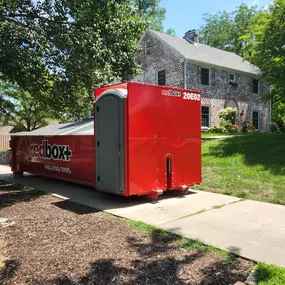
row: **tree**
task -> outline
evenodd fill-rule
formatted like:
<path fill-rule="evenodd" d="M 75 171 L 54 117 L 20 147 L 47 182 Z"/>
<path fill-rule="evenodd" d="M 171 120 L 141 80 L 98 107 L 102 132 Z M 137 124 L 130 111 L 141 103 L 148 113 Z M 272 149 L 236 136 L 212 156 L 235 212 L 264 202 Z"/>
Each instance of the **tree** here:
<path fill-rule="evenodd" d="M 199 41 L 210 46 L 225 50 L 230 51 L 242 56 L 243 54 L 243 46 L 245 43 L 244 39 L 241 38 L 246 32 L 251 23 L 252 18 L 257 14 L 257 7 L 255 6 L 248 7 L 247 5 L 243 4 L 239 6 L 233 11 L 229 13 L 225 11 L 212 15 L 207 14 L 203 16 L 206 24 L 199 29 Z"/>
<path fill-rule="evenodd" d="M 167 29 L 166 33 L 170 35 L 171 35 L 175 36 L 176 34 L 175 30 L 171 28 L 169 29 Z"/>
<path fill-rule="evenodd" d="M 271 94 L 272 104 L 272 120 L 278 124 L 282 129 L 284 132 L 285 128 L 285 108 L 284 91 L 278 90 L 278 88 L 274 87 L 273 86 Z"/>
<path fill-rule="evenodd" d="M 111 0 L 81 0 L 73 1 L 59 0 L 55 1 L 51 0 L 36 1 L 28 0 L 19 1 L 3 0 L 0 5 L 0 79 L 9 81 L 18 85 L 20 89 L 26 91 L 34 98 L 38 100 L 44 97 L 45 103 L 53 109 L 57 117 L 68 114 L 74 117 L 82 117 L 91 104 L 93 97 L 93 88 L 108 84 L 119 78 L 129 78 L 136 74 L 139 68 L 135 58 L 138 51 L 137 40 L 147 27 L 148 19 L 143 16 L 136 6 L 129 1 Z"/>
<path fill-rule="evenodd" d="M 260 11 L 253 19 L 247 33 L 243 36 L 243 40 L 247 42 L 244 48 L 245 54 L 245 58 L 253 64 L 259 67 L 263 72 L 264 79 L 275 87 L 285 102 L 285 50 L 284 46 L 285 42 L 285 2 L 282 0 L 275 0 L 273 4 L 269 6 L 269 11 Z"/>
<path fill-rule="evenodd" d="M 246 44 L 244 48 L 245 59 L 257 66 L 262 70 L 263 79 L 272 85 L 272 90 L 269 97 L 272 101 L 272 119 L 280 125 L 284 130 L 285 122 L 285 84 L 284 80 L 285 76 L 285 51 L 284 47 L 285 41 L 285 2 L 282 0 L 275 0 L 273 4 L 269 6 L 268 11 L 260 11 L 252 20 L 252 22 L 246 34 L 242 37 Z"/>
<path fill-rule="evenodd" d="M 28 92 L 21 89 L 14 85 L 9 84 L 1 82 L 0 87 L 1 114 L 1 124 L 4 125 L 8 124 L 14 126 L 17 131 L 29 131 L 48 125 L 47 118 L 49 118 L 51 113 L 48 109 L 44 101 L 33 97 Z"/>
<path fill-rule="evenodd" d="M 165 18 L 166 9 L 160 7 L 160 0 L 132 0 L 132 1 L 139 10 L 142 15 L 147 19 L 148 19 L 148 28 L 153 29 L 159 31 L 163 31 L 163 25 L 162 23 Z"/>

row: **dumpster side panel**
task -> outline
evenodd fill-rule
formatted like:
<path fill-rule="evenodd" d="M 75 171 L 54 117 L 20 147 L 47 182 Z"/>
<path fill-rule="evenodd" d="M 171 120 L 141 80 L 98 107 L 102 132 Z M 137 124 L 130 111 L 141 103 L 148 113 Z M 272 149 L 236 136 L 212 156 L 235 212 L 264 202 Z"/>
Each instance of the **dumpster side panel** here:
<path fill-rule="evenodd" d="M 129 83 L 129 94 L 128 98 L 129 110 L 129 175 L 130 187 L 129 191 L 130 195 L 141 195 L 149 193 L 156 190 L 169 190 L 180 189 L 181 186 L 197 184 L 201 182 L 201 95 L 199 91 L 184 90 L 165 86 L 157 86 L 133 83 Z M 171 163 L 170 183 L 167 183 L 168 177 L 167 158 L 169 158 Z"/>
<path fill-rule="evenodd" d="M 13 160 L 12 165 L 12 171 L 17 172 L 28 172 L 34 174 L 60 179 L 91 186 L 95 186 L 95 166 L 94 139 L 93 135 L 65 135 L 60 136 L 15 136 L 15 141 L 12 145 Z"/>

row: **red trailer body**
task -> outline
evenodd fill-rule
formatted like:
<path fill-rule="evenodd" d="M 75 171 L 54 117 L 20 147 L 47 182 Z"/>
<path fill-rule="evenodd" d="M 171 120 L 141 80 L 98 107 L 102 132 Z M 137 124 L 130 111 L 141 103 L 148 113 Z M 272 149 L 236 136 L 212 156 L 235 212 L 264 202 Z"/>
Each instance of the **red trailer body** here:
<path fill-rule="evenodd" d="M 12 152 L 12 172 L 17 173 L 28 172 L 87 185 L 91 186 L 98 190 L 126 196 L 135 195 L 148 195 L 153 198 L 167 190 L 182 190 L 186 192 L 188 187 L 201 182 L 201 92 L 168 87 L 129 82 L 95 90 L 95 100 L 94 135 L 67 135 L 45 136 L 18 135 L 12 136 L 11 142 Z"/>

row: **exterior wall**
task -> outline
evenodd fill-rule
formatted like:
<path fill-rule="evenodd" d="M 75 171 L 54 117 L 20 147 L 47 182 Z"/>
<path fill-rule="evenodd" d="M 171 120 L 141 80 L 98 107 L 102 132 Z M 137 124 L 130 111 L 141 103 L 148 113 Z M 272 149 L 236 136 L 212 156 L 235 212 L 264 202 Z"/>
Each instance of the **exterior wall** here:
<path fill-rule="evenodd" d="M 11 155 L 11 151 L 0 151 L 0 163 L 3 164 L 8 164 L 10 163 Z"/>
<path fill-rule="evenodd" d="M 252 80 L 254 78 L 250 76 L 203 66 L 203 68 L 210 68 L 210 86 L 201 85 L 201 66 L 187 62 L 186 74 L 187 89 L 198 89 L 202 91 L 203 96 L 202 105 L 210 106 L 210 126 L 218 125 L 220 122 L 218 115 L 218 111 L 227 107 L 227 101 L 232 100 L 236 103 L 239 113 L 239 117 L 236 123 L 240 125 L 244 121 L 248 121 L 252 124 L 252 111 L 259 111 L 259 131 L 268 131 L 270 123 L 270 102 L 262 100 L 263 95 L 267 94 L 270 90 L 270 86 L 259 81 L 259 94 L 252 93 Z M 235 82 L 239 85 L 235 86 L 229 84 L 230 80 L 228 75 L 231 73 L 235 74 Z"/>
<path fill-rule="evenodd" d="M 153 36 L 148 34 L 146 34 L 141 43 L 142 52 L 138 56 L 138 61 L 142 66 L 143 73 L 135 78 L 134 81 L 136 81 L 153 84 L 157 84 L 157 72 L 160 70 L 165 69 L 166 75 L 166 85 L 170 86 L 183 88 L 184 84 L 184 58 L 177 53 L 173 50 L 169 48 L 167 44 Z M 145 50 L 145 43 L 150 39 L 152 47 L 151 47 L 151 55 L 146 55 Z"/>
<path fill-rule="evenodd" d="M 201 66 L 188 62 L 186 64 L 186 87 L 189 89 L 196 89 L 201 90 L 203 95 L 202 104 L 210 106 L 210 126 L 214 126 L 219 124 L 218 111 L 226 108 L 228 100 L 233 100 L 237 105 L 239 116 L 236 123 L 240 125 L 244 121 L 248 121 L 252 124 L 252 111 L 259 111 L 259 131 L 268 131 L 270 122 L 270 101 L 262 101 L 262 96 L 269 92 L 270 88 L 268 85 L 259 82 L 259 94 L 252 94 L 252 81 L 253 77 L 236 72 L 232 72 L 216 69 L 209 66 Z M 153 84 L 157 84 L 157 72 L 165 68 L 166 74 L 166 85 L 184 88 L 184 75 L 185 59 L 178 53 L 161 40 L 151 34 L 147 33 L 141 41 L 142 52 L 138 56 L 138 61 L 142 66 L 143 73 L 133 80 Z M 201 85 L 201 67 L 210 69 L 210 86 L 205 86 Z M 145 45 L 146 41 L 151 41 L 152 50 L 150 55 L 146 55 L 145 50 Z M 234 86 L 229 84 L 229 73 L 235 74 L 235 80 L 238 85 Z"/>

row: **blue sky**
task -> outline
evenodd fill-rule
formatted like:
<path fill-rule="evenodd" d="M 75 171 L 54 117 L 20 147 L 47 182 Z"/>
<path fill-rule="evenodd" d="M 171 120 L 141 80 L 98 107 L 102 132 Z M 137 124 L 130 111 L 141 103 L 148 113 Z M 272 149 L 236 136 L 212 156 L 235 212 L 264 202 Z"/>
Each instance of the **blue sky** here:
<path fill-rule="evenodd" d="M 177 37 L 183 37 L 185 32 L 191 29 L 198 29 L 203 23 L 203 14 L 209 13 L 210 14 L 214 14 L 220 11 L 226 10 L 226 11 L 230 12 L 237 6 L 243 3 L 247 5 L 257 5 L 260 7 L 265 7 L 274 1 L 271 0 L 209 0 L 161 0 L 161 7 L 167 8 L 166 17 L 164 24 L 165 30 L 172 27 L 176 32 Z"/>

